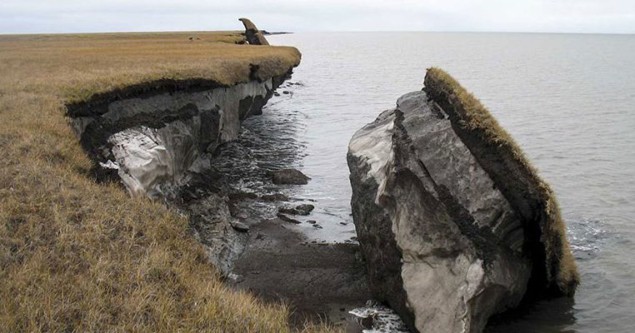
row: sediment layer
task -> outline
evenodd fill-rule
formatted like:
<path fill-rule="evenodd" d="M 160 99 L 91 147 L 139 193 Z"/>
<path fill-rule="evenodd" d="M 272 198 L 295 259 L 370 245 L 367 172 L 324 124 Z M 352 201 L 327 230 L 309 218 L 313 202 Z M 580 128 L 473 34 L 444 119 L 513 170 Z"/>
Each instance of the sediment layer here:
<path fill-rule="evenodd" d="M 99 96 L 97 101 L 89 101 L 84 105 L 73 105 L 68 113 L 84 148 L 96 162 L 96 173 L 103 176 L 114 173 L 106 170 L 114 170 L 131 194 L 145 194 L 151 197 L 165 196 L 170 189 L 181 185 L 185 182 L 188 171 L 196 172 L 205 167 L 206 161 L 200 157 L 213 152 L 220 144 L 237 139 L 241 121 L 252 115 L 260 114 L 263 106 L 272 95 L 275 88 L 281 84 L 290 73 L 281 76 L 273 77 L 263 81 L 255 80 L 226 87 L 211 81 L 165 86 L 149 84 L 158 88 L 156 92 L 136 88 L 135 91 L 144 91 L 139 95 L 127 94 L 126 98 L 117 98 L 119 92 L 106 96 Z"/>

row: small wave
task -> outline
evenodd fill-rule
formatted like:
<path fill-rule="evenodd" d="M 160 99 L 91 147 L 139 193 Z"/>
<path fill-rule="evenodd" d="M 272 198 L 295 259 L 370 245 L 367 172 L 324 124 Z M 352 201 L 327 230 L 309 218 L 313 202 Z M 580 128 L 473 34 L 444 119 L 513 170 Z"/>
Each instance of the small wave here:
<path fill-rule="evenodd" d="M 570 223 L 567 231 L 570 244 L 576 258 L 583 260 L 593 258 L 597 256 L 609 234 L 607 230 L 607 227 L 602 221 L 594 219 L 583 219 L 581 220 Z"/>

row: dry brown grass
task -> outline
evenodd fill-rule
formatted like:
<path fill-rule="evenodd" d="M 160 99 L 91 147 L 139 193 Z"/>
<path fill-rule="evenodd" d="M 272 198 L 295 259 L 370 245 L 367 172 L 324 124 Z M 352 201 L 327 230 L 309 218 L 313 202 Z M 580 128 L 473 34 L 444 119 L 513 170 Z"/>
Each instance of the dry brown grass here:
<path fill-rule="evenodd" d="M 162 78 L 184 79 L 202 78 L 228 84 L 248 80 L 248 63 L 261 64 L 261 75 L 281 74 L 299 61 L 299 53 L 294 48 L 245 46 L 222 43 L 240 38 L 234 33 L 199 33 L 0 36 L 0 233 L 0 332 L 40 331 L 134 331 L 285 332 L 290 330 L 287 325 L 288 310 L 283 305 L 264 305 L 248 294 L 232 291 L 221 283 L 202 250 L 188 232 L 187 219 L 159 204 L 144 199 L 130 198 L 120 186 L 97 184 L 87 176 L 91 163 L 82 150 L 65 119 L 65 102 L 85 100 L 95 93 Z M 324 331 L 328 328 L 308 327 L 307 330 Z M 201 40 L 188 41 L 190 35 Z"/>
<path fill-rule="evenodd" d="M 426 89 L 434 89 L 433 94 L 440 94 L 450 101 L 457 111 L 459 124 L 463 129 L 480 137 L 479 140 L 497 148 L 497 154 L 510 157 L 505 166 L 518 172 L 519 184 L 528 187 L 526 200 L 536 200 L 541 210 L 540 214 L 543 218 L 541 241 L 544 245 L 546 254 L 546 278 L 549 283 L 554 282 L 561 293 L 572 296 L 579 282 L 579 276 L 576 264 L 566 236 L 566 229 L 555 194 L 547 183 L 540 178 L 537 171 L 531 164 L 520 148 L 510 135 L 505 131 L 482 103 L 462 86 L 451 76 L 440 68 L 428 68 L 425 81 Z M 515 191 L 526 191 L 523 189 Z"/>

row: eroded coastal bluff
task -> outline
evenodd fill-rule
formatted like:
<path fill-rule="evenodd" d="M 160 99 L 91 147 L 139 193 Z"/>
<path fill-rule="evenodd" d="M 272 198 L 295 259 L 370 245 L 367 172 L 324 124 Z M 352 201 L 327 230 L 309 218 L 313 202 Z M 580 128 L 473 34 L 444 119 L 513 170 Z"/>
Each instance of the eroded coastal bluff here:
<path fill-rule="evenodd" d="M 480 103 L 444 71 L 433 67 L 426 74 L 423 90 L 407 94 L 398 99 L 396 108 L 381 113 L 377 119 L 357 132 L 350 142 L 348 156 L 353 191 L 352 210 L 360 245 L 366 261 L 371 291 L 376 298 L 389 304 L 414 332 L 481 332 L 491 315 L 514 308 L 524 301 L 530 302 L 545 297 L 573 296 L 579 281 L 577 270 L 566 236 L 565 229 L 553 191 L 540 178 L 511 138 Z"/>
<path fill-rule="evenodd" d="M 149 33 L 58 35 L 0 35 L 0 146 L 5 156 L 0 162 L 0 289 L 2 330 L 10 332 L 41 331 L 157 331 L 290 332 L 288 309 L 278 304 L 269 304 L 225 284 L 209 259 L 229 254 L 224 246 L 223 233 L 239 234 L 240 225 L 232 225 L 229 218 L 217 220 L 227 213 L 224 197 L 215 196 L 214 179 L 194 176 L 197 163 L 218 144 L 231 140 L 241 119 L 258 112 L 272 91 L 300 61 L 300 51 L 291 47 L 247 45 L 241 32 L 173 32 Z M 180 186 L 189 180 L 202 184 L 201 191 L 210 193 L 213 200 L 203 202 L 197 187 Z M 187 208 L 209 211 L 208 221 L 190 218 Z M 201 246 L 196 235 L 204 244 L 208 236 L 218 240 L 219 248 Z M 129 192 L 152 195 L 159 200 L 149 200 L 143 195 L 130 196 Z M 171 201 L 172 194 L 188 200 Z"/>
<path fill-rule="evenodd" d="M 188 214 L 196 236 L 206 247 L 208 255 L 216 268 L 224 275 L 229 274 L 231 265 L 243 247 L 244 237 L 240 232 L 248 229 L 230 215 L 227 197 L 228 191 L 219 183 L 214 181 L 214 172 L 210 163 L 217 148 L 223 144 L 237 139 L 240 131 L 241 122 L 248 117 L 262 113 L 262 108 L 273 95 L 275 89 L 291 76 L 292 69 L 299 64 L 299 52 L 297 60 L 276 66 L 268 71 L 261 70 L 258 63 L 245 64 L 249 70 L 247 78 L 233 84 L 224 84 L 211 79 L 162 80 L 134 85 L 95 95 L 88 100 L 67 105 L 67 114 L 82 146 L 94 162 L 94 174 L 100 180 L 120 180 L 132 196 L 143 196 L 168 202 Z M 247 30 L 248 34 L 256 27 L 248 19 L 240 19 L 249 23 L 252 28 Z M 198 193 L 192 193 L 193 187 Z"/>
<path fill-rule="evenodd" d="M 300 64 L 301 52 L 294 48 L 270 46 L 263 33 L 248 19 L 240 19 L 246 32 L 31 36 L 0 36 L 0 60 L 13 64 L 10 71 L 0 67 L 0 145 L 8 157 L 0 161 L 0 216 L 5 225 L 0 232 L 0 316 L 7 331 L 108 331 L 319 332 L 377 330 L 378 310 L 394 309 L 406 326 L 396 319 L 396 329 L 417 332 L 481 332 L 491 316 L 546 297 L 573 297 L 579 278 L 554 194 L 527 161 L 515 143 L 475 98 L 441 69 L 430 69 L 425 78 L 425 89 L 403 95 L 392 108 L 353 135 L 347 157 L 353 194 L 351 205 L 358 243 L 316 244 L 289 226 L 302 223 L 292 217 L 309 215 L 314 207 L 310 198 L 291 198 L 281 193 L 264 195 L 232 189 L 223 173 L 234 172 L 231 164 L 220 172 L 214 165 L 223 149 L 241 139 L 241 122 L 263 112 L 263 107 Z M 280 169 L 267 180 L 276 186 L 299 186 L 312 180 L 295 169 Z M 274 218 L 240 211 L 244 206 L 275 202 Z"/>

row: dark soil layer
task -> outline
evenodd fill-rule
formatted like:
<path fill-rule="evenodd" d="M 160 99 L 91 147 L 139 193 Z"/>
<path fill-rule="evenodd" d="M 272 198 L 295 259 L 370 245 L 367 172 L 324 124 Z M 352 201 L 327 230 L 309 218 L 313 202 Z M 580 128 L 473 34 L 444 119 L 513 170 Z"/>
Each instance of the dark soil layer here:
<path fill-rule="evenodd" d="M 236 288 L 248 290 L 266 301 L 278 302 L 282 301 L 291 306 L 291 325 L 301 328 L 306 321 L 315 322 L 326 322 L 343 328 L 348 332 L 357 332 L 362 330 L 347 311 L 363 306 L 371 297 L 367 284 L 366 276 L 358 245 L 350 244 L 321 244 L 308 242 L 303 235 L 290 229 L 290 224 L 279 219 L 270 219 L 251 227 L 248 244 L 243 254 L 235 263 L 233 272 L 239 275 L 235 284 Z"/>

